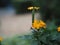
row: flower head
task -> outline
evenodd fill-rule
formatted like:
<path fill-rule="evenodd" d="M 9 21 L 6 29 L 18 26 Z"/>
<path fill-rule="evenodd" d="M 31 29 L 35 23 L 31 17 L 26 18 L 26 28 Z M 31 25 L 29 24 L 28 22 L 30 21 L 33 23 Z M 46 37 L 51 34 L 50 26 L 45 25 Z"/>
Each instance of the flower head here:
<path fill-rule="evenodd" d="M 46 25 L 41 19 L 40 22 L 38 20 L 34 20 L 34 23 L 32 24 L 32 28 L 38 29 L 42 28 L 46 28 Z"/>
<path fill-rule="evenodd" d="M 41 27 L 46 28 L 46 25 L 41 19 L 39 24 L 40 26 Z"/>
<path fill-rule="evenodd" d="M 34 28 L 38 28 L 37 27 L 39 21 L 38 20 L 34 20 L 34 23 L 32 23 L 32 27 Z"/>
<path fill-rule="evenodd" d="M 33 8 L 33 6 L 27 8 L 28 10 L 32 10 Z"/>
<path fill-rule="evenodd" d="M 33 7 L 37 10 L 41 7 Z"/>
<path fill-rule="evenodd" d="M 33 10 L 33 9 L 37 10 L 41 7 L 38 7 L 34 6 L 36 7 L 31 6 L 31 7 L 26 8 L 29 10 Z"/>
<path fill-rule="evenodd" d="M 60 27 L 57 28 L 58 32 L 60 32 Z"/>

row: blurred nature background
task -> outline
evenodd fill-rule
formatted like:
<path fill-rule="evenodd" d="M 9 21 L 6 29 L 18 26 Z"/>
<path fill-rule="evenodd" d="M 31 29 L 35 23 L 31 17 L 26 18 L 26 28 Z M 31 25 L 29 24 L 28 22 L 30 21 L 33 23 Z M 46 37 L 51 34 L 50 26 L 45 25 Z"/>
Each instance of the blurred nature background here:
<path fill-rule="evenodd" d="M 31 30 L 30 30 L 32 18 L 32 13 L 31 12 L 33 11 L 26 9 L 31 6 L 36 6 L 40 7 L 39 12 L 40 13 L 36 12 L 35 16 L 36 16 L 40 18 L 45 21 L 45 22 L 54 20 L 56 25 L 60 25 L 60 1 L 58 0 L 0 0 L 0 36 L 2 36 L 4 38 L 8 38 L 12 37 L 16 35 L 20 35 L 29 34 L 31 33 Z M 39 15 L 41 16 L 38 16 Z"/>

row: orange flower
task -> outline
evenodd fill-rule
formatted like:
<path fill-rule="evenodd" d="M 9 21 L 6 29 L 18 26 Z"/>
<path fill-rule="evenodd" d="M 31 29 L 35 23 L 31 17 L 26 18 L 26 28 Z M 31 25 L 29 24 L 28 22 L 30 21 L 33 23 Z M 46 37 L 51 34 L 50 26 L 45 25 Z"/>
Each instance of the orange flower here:
<path fill-rule="evenodd" d="M 32 28 L 36 28 L 37 27 L 37 23 L 33 23 L 32 26 Z"/>
<path fill-rule="evenodd" d="M 2 39 L 4 38 L 0 37 L 0 41 L 4 40 Z"/>
<path fill-rule="evenodd" d="M 41 29 L 43 26 L 40 22 L 39 25 Z"/>
<path fill-rule="evenodd" d="M 36 29 L 40 29 L 40 25 L 38 23 Z"/>
<path fill-rule="evenodd" d="M 41 27 L 46 28 L 46 25 L 41 19 L 39 24 L 40 26 Z"/>
<path fill-rule="evenodd" d="M 60 27 L 56 28 L 58 29 L 58 32 L 60 32 Z"/>
<path fill-rule="evenodd" d="M 39 21 L 38 20 L 34 20 L 34 23 L 32 24 L 32 28 L 39 29 Z"/>
<path fill-rule="evenodd" d="M 40 22 L 42 25 L 46 25 L 41 19 Z"/>
<path fill-rule="evenodd" d="M 42 28 L 46 28 L 46 25 L 41 19 L 40 22 L 38 20 L 34 20 L 34 23 L 32 24 L 32 28 L 38 29 Z"/>
<path fill-rule="evenodd" d="M 32 28 L 39 29 L 40 27 L 40 25 L 35 23 L 33 23 Z"/>

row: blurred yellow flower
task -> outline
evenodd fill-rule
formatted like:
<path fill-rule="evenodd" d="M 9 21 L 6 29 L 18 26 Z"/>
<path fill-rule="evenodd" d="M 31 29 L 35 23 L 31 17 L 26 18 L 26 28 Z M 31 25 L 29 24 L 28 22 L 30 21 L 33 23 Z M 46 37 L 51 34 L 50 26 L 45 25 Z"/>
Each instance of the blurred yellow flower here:
<path fill-rule="evenodd" d="M 39 24 L 40 26 L 41 27 L 46 28 L 46 25 L 41 19 Z"/>
<path fill-rule="evenodd" d="M 2 39 L 4 38 L 0 37 L 0 41 L 4 40 Z"/>
<path fill-rule="evenodd" d="M 39 29 L 40 28 L 39 24 L 35 23 L 33 23 L 32 28 Z"/>
<path fill-rule="evenodd" d="M 58 32 L 60 32 L 60 27 L 56 28 L 58 29 Z"/>
<path fill-rule="evenodd" d="M 32 10 L 33 8 L 33 6 L 27 8 L 28 10 Z"/>
<path fill-rule="evenodd" d="M 40 22 L 38 20 L 34 20 L 34 23 L 32 24 L 32 28 L 38 29 L 42 28 L 46 28 L 46 25 L 41 19 Z"/>
<path fill-rule="evenodd" d="M 37 10 L 41 7 L 35 7 L 32 6 L 27 8 L 28 10 L 32 10 L 35 9 Z"/>
<path fill-rule="evenodd" d="M 37 10 L 41 7 L 33 7 Z"/>
<path fill-rule="evenodd" d="M 41 19 L 40 22 L 42 25 L 46 25 Z"/>
<path fill-rule="evenodd" d="M 37 23 L 33 23 L 32 26 L 34 28 L 38 27 L 37 26 Z"/>
<path fill-rule="evenodd" d="M 38 23 L 36 29 L 40 29 L 40 27 Z"/>
<path fill-rule="evenodd" d="M 34 20 L 34 23 L 32 23 L 32 28 L 38 29 L 39 27 L 38 23 L 40 22 L 38 20 Z"/>

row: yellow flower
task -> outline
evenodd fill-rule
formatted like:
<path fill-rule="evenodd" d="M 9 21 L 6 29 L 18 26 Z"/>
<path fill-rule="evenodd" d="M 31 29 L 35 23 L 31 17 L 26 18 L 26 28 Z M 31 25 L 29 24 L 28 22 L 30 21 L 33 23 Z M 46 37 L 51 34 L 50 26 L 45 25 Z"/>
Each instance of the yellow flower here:
<path fill-rule="evenodd" d="M 40 26 L 41 27 L 46 28 L 46 25 L 41 19 L 39 24 Z"/>
<path fill-rule="evenodd" d="M 42 25 L 46 25 L 41 19 L 40 22 Z"/>
<path fill-rule="evenodd" d="M 37 27 L 37 23 L 33 23 L 32 26 L 32 28 L 36 28 Z"/>
<path fill-rule="evenodd" d="M 38 7 L 34 6 L 36 7 L 31 6 L 31 7 L 26 8 L 29 10 L 33 10 L 33 9 L 37 10 L 41 7 Z"/>
<path fill-rule="evenodd" d="M 39 23 L 39 20 L 34 20 L 34 23 L 32 23 L 32 28 L 38 29 L 42 28 L 46 28 L 46 25 L 41 19 Z"/>
<path fill-rule="evenodd" d="M 58 29 L 58 32 L 60 32 L 60 27 L 56 28 Z"/>
<path fill-rule="evenodd" d="M 28 10 L 32 10 L 33 9 L 33 5 L 32 7 L 28 7 Z"/>
<path fill-rule="evenodd" d="M 4 40 L 2 39 L 4 38 L 0 37 L 0 41 Z"/>
<path fill-rule="evenodd" d="M 36 29 L 40 28 L 39 27 L 39 23 L 38 25 L 39 21 L 38 20 L 34 20 L 34 23 L 32 23 L 32 27 Z"/>
<path fill-rule="evenodd" d="M 38 23 L 33 23 L 32 28 L 39 29 L 40 27 Z"/>
<path fill-rule="evenodd" d="M 40 25 L 38 23 L 36 29 L 40 29 Z"/>
<path fill-rule="evenodd" d="M 33 7 L 37 10 L 41 7 Z"/>

